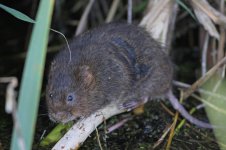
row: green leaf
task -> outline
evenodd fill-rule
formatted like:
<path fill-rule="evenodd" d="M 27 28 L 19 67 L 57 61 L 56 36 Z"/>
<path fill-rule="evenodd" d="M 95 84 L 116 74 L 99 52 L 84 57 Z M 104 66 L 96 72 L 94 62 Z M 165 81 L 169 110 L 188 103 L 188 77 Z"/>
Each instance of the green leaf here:
<path fill-rule="evenodd" d="M 40 146 L 45 147 L 50 146 L 48 145 L 54 144 L 61 138 L 62 138 L 65 133 L 72 127 L 74 123 L 72 122 L 70 122 L 66 124 L 58 124 L 44 139 L 40 142 Z"/>
<path fill-rule="evenodd" d="M 26 22 L 35 23 L 35 20 L 32 19 L 26 15 L 16 10 L 9 7 L 5 6 L 1 4 L 0 3 L 0 8 L 1 8 L 15 17 L 21 20 Z"/>
<path fill-rule="evenodd" d="M 49 29 L 50 23 L 52 18 L 52 14 L 54 5 L 54 0 L 41 0 L 39 6 L 38 11 L 36 17 L 36 22 L 34 25 L 31 38 L 25 63 L 19 95 L 18 102 L 17 118 L 17 122 L 20 126 L 14 126 L 12 139 L 11 146 L 11 150 L 18 150 L 23 149 L 28 150 L 32 149 L 32 146 L 34 135 L 38 111 L 40 96 L 42 84 L 47 48 Z"/>
<path fill-rule="evenodd" d="M 226 116 L 224 112 L 220 110 L 225 110 L 226 106 L 226 101 L 223 99 L 219 97 L 218 98 L 216 97 L 209 96 L 202 94 L 202 98 L 206 100 L 207 103 L 206 104 L 205 109 L 207 113 L 209 119 L 212 125 L 216 126 L 214 129 L 214 133 L 220 148 L 222 149 L 220 150 L 225 150 L 226 148 Z M 216 75 L 217 76 L 212 77 L 204 86 L 203 84 L 203 88 L 216 94 L 221 95 L 221 97 L 226 97 L 226 80 L 223 80 Z M 210 106 L 213 105 L 214 107 L 214 108 Z M 207 105 L 209 103 L 212 105 Z"/>

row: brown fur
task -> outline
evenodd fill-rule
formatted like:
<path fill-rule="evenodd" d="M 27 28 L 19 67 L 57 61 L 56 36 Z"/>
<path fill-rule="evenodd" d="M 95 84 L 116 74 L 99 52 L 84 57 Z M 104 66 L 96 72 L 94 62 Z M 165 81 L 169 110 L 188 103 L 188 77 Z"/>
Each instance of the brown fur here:
<path fill-rule="evenodd" d="M 143 28 L 123 23 L 112 23 L 94 29 L 78 36 L 73 39 L 70 44 L 71 52 L 71 60 L 67 49 L 65 48 L 57 54 L 52 63 L 50 68 L 46 93 L 46 97 L 50 119 L 59 122 L 65 122 L 89 115 L 94 112 L 113 102 L 123 109 L 132 109 L 143 103 L 148 99 L 153 99 L 163 97 L 170 97 L 172 77 L 173 77 L 173 69 L 172 64 L 168 56 L 164 51 L 164 48 L 149 35 Z M 172 101 L 170 101 L 175 108 L 180 111 L 185 118 L 189 118 L 191 122 L 194 118 L 187 113 L 183 107 L 176 99 Z M 202 124 L 196 119 L 193 123 L 205 127 L 206 123 Z"/>

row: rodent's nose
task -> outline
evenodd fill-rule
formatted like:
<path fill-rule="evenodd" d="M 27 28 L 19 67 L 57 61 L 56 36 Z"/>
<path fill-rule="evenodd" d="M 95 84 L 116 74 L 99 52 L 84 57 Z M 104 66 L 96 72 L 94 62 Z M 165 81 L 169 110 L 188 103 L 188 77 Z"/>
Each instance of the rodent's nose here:
<path fill-rule="evenodd" d="M 55 114 L 56 118 L 58 118 L 62 120 L 66 118 L 67 115 L 63 112 L 58 112 Z"/>
<path fill-rule="evenodd" d="M 55 122 L 63 122 L 63 119 L 64 121 L 67 117 L 67 113 L 66 115 L 64 112 L 58 112 L 54 113 L 50 113 L 49 116 L 50 119 Z"/>

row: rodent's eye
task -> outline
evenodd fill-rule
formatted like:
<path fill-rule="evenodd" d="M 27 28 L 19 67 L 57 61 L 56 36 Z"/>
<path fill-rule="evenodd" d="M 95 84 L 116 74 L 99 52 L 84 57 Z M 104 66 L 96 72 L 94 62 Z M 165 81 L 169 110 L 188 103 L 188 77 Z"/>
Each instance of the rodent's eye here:
<path fill-rule="evenodd" d="M 72 102 L 70 101 L 74 101 L 75 97 L 74 94 L 69 94 L 67 97 L 67 101 Z"/>
<path fill-rule="evenodd" d="M 73 99 L 73 98 L 70 94 L 67 99 L 68 101 L 72 101 Z"/>
<path fill-rule="evenodd" d="M 52 98 L 53 96 L 52 92 L 51 94 L 50 92 L 49 97 Z"/>

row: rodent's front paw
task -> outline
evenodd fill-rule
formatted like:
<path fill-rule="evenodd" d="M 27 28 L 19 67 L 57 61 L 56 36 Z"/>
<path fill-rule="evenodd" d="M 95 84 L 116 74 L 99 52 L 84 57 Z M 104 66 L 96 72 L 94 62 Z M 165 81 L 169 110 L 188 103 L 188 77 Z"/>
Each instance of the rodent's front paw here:
<path fill-rule="evenodd" d="M 136 108 L 141 105 L 147 102 L 148 101 L 148 97 L 146 96 L 140 98 L 139 99 L 133 98 L 132 98 L 129 100 L 119 105 L 119 108 L 122 109 L 127 109 L 125 110 L 129 111 Z"/>
<path fill-rule="evenodd" d="M 139 101 L 135 99 L 131 99 L 133 100 L 130 100 L 119 105 L 119 108 L 122 109 L 127 109 L 125 110 L 129 111 L 139 106 Z"/>

